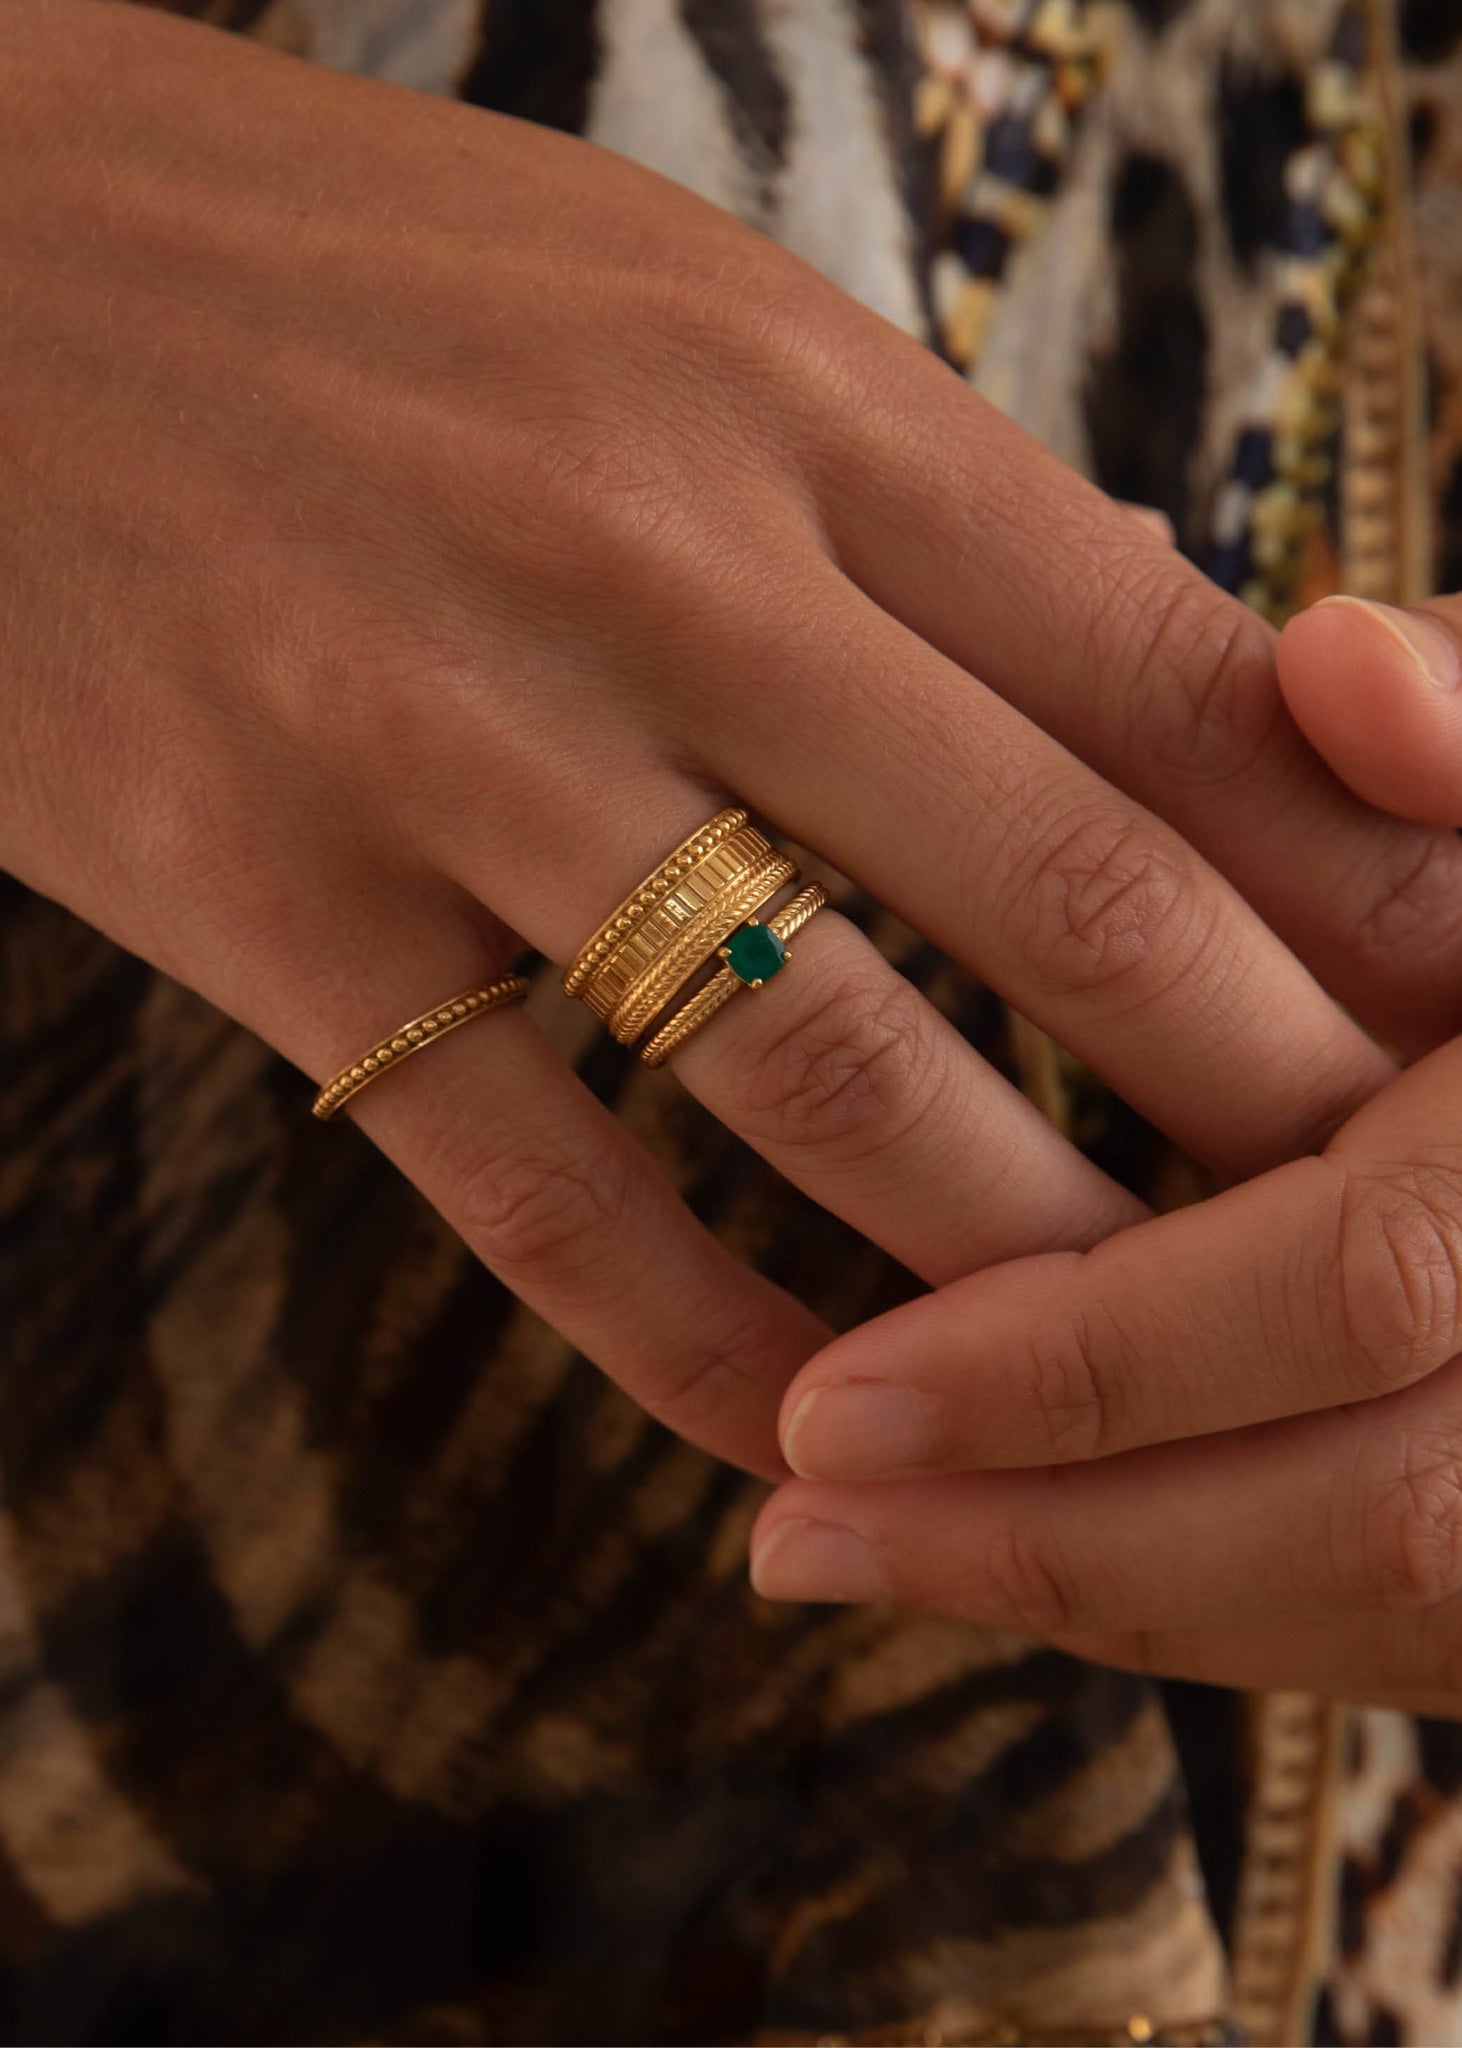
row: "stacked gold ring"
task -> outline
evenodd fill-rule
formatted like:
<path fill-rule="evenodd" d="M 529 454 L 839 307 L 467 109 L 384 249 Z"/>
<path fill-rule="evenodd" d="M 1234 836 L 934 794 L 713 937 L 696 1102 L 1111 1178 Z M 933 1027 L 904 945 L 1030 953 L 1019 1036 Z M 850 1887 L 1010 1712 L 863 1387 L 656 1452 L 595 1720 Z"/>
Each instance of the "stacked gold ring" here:
<path fill-rule="evenodd" d="M 597 976 L 643 917 L 688 872 L 726 838 L 749 821 L 745 808 L 733 807 L 722 810 L 714 819 L 681 842 L 658 868 L 621 903 L 579 953 L 564 974 L 562 985 L 566 995 L 579 996 L 593 977 Z"/>
<path fill-rule="evenodd" d="M 611 1033 L 624 1044 L 634 1043 L 701 966 L 714 955 L 723 943 L 783 886 L 797 879 L 798 871 L 790 860 L 774 852 L 727 886 L 692 919 L 681 936 L 672 941 L 631 986 L 608 1020 Z"/>
<path fill-rule="evenodd" d="M 621 1043 L 631 1044 L 654 1025 L 700 968 L 719 955 L 727 964 L 658 1030 L 643 1055 L 654 1067 L 721 1008 L 740 985 L 759 986 L 786 961 L 785 939 L 827 900 L 821 890 L 808 890 L 763 927 L 754 916 L 781 887 L 797 879 L 797 868 L 750 824 L 745 808 L 732 805 L 689 836 L 614 911 L 570 964 L 563 977 L 564 992 L 584 1000 Z"/>
<path fill-rule="evenodd" d="M 727 964 L 674 1015 L 646 1044 L 640 1056 L 647 1066 L 658 1067 L 677 1049 L 744 987 L 758 988 L 764 984 L 756 979 L 748 981 Z M 821 884 L 811 884 L 791 900 L 783 910 L 767 921 L 767 927 L 784 945 L 829 900 Z M 791 953 L 786 952 L 780 966 L 790 961 Z"/>
<path fill-rule="evenodd" d="M 647 975 L 661 973 L 665 958 L 686 945 L 733 889 L 742 889 L 775 854 L 767 838 L 745 823 L 708 844 L 705 854 L 678 854 L 674 879 L 645 907 L 637 894 L 632 924 L 582 988 L 583 1001 L 621 1037 L 615 1018 L 633 989 L 641 985 Z"/>

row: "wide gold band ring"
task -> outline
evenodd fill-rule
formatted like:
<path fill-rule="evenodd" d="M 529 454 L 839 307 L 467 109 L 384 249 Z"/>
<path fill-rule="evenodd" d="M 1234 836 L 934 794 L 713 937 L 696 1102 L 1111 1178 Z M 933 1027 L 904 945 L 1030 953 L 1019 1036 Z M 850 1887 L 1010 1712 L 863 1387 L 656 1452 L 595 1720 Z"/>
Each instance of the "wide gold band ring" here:
<path fill-rule="evenodd" d="M 748 812 L 740 806 L 727 808 L 680 843 L 658 868 L 626 897 L 571 962 L 563 977 L 562 988 L 568 996 L 580 996 L 650 913 L 721 844 L 748 824 Z"/>
<path fill-rule="evenodd" d="M 329 1121 L 347 1101 L 380 1075 L 467 1022 L 523 999 L 531 985 L 527 977 L 514 973 L 486 986 L 466 990 L 407 1023 L 337 1074 L 321 1088 L 313 1103 L 312 1114 L 321 1121 Z"/>
<path fill-rule="evenodd" d="M 715 997 L 701 991 L 653 1041 L 678 1043 L 727 999 L 734 984 L 759 983 L 779 968 L 786 954 L 774 920 L 763 926 L 757 916 L 782 888 L 798 879 L 796 866 L 753 825 L 744 806 L 730 805 L 689 835 L 621 903 L 570 963 L 563 976 L 564 991 L 583 1000 L 625 1045 L 656 1029 L 699 972 L 721 956 L 728 970 L 714 977 Z M 663 1050 L 649 1061 L 659 1065 Z"/>
<path fill-rule="evenodd" d="M 719 949 L 728 962 L 645 1044 L 640 1056 L 647 1066 L 658 1067 L 724 1007 L 743 987 L 758 988 L 792 959 L 787 943 L 829 900 L 821 883 L 807 886 L 763 926 L 753 919 L 746 926 L 748 935 L 760 932 L 773 936 L 775 945 L 752 941 L 744 946 L 739 962 L 729 946 Z"/>
<path fill-rule="evenodd" d="M 797 879 L 798 870 L 787 857 L 772 852 L 736 880 L 720 889 L 634 982 L 608 1019 L 610 1030 L 621 1043 L 631 1044 L 643 1034 L 686 984 L 753 915 L 783 887 Z"/>

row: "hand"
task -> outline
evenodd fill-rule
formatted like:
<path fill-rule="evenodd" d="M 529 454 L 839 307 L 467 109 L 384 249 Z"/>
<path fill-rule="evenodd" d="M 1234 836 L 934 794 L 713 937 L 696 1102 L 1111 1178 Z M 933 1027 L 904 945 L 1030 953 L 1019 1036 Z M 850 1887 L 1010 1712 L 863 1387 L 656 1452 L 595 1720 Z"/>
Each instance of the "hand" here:
<path fill-rule="evenodd" d="M 1206 1202 L 1132 1227 L 1086 1253 L 1029 1258 L 959 1281 L 838 1340 L 805 1367 L 785 1398 L 782 1443 L 795 1470 L 832 1484 L 793 1483 L 767 1505 L 754 1536 L 755 1582 L 773 1597 L 878 1599 L 943 1610 L 1032 1634 L 1102 1661 L 1230 1685 L 1318 1689 L 1435 1714 L 1462 1715 L 1462 1039 L 1410 1068 L 1347 1122 L 1318 1157 L 1293 1162 Z M 1372 799 L 1439 823 L 1462 824 L 1462 598 L 1407 614 L 1330 600 L 1290 625 L 1279 646 L 1285 695 L 1314 741 Z"/>
<path fill-rule="evenodd" d="M 1268 631 L 989 409 L 928 353 L 696 198 L 581 142 L 300 63 L 154 12 L 86 0 L 1 0 L 0 276 L 1 589 L 0 860 L 226 1010 L 319 1078 L 434 999 L 500 971 L 526 941 L 561 962 L 668 848 L 733 794 L 855 878 L 1083 1056 L 1135 1104 L 1228 1176 L 1309 1151 L 1393 1070 L 1320 984 L 1390 1042 L 1420 1050 L 1462 1022 L 1462 850 L 1450 834 L 1382 818 L 1337 786 L 1283 711 Z M 727 1457 L 776 1474 L 775 1410 L 788 1378 L 828 1332 L 704 1233 L 630 1134 L 603 1111 L 521 1011 L 459 1033 L 359 1098 L 358 1120 L 501 1277 L 666 1421 Z M 799 942 L 799 971 L 731 1009 L 676 1059 L 677 1076 L 791 1178 L 935 1284 L 1015 1252 L 1093 1243 L 1137 1214 L 840 919 L 824 913 Z"/>

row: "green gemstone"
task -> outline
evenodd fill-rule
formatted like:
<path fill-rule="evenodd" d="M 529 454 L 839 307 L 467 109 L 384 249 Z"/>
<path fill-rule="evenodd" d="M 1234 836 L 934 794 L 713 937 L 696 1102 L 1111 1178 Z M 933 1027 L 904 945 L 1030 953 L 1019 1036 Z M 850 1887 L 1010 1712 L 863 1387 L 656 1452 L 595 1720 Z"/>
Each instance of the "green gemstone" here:
<path fill-rule="evenodd" d="M 767 925 L 747 924 L 732 934 L 725 947 L 726 961 L 743 983 L 752 984 L 768 980 L 781 969 L 787 957 L 787 947 L 781 937 Z"/>

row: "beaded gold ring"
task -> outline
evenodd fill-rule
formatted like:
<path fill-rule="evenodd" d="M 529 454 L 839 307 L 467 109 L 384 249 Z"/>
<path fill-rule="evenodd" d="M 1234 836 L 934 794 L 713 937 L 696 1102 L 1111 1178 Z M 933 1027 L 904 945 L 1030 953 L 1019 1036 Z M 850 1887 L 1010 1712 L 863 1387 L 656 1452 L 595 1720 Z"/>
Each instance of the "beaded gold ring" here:
<path fill-rule="evenodd" d="M 747 809 L 737 806 L 723 809 L 710 821 L 686 837 L 657 868 L 627 896 L 580 951 L 564 973 L 562 985 L 565 995 L 578 996 L 601 971 L 645 915 L 716 847 L 748 824 Z"/>
<path fill-rule="evenodd" d="M 342 1070 L 320 1089 L 311 1108 L 315 1119 L 328 1122 L 345 1103 L 382 1074 L 466 1022 L 523 999 L 531 985 L 527 977 L 515 973 L 483 987 L 469 989 L 413 1019 Z"/>

